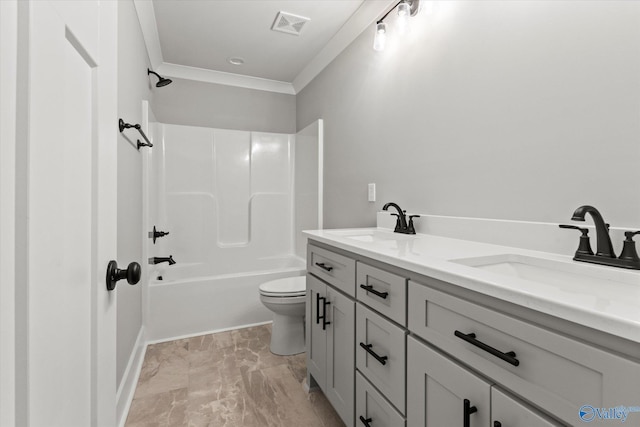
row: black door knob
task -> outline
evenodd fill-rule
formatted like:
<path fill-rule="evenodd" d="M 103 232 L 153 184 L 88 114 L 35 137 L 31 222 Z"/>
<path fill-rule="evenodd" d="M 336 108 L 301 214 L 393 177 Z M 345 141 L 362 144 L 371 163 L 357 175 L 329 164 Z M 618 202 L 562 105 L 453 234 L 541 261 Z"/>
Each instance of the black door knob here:
<path fill-rule="evenodd" d="M 115 289 L 117 281 L 126 278 L 128 283 L 131 285 L 135 285 L 139 282 L 141 275 L 141 266 L 136 262 L 131 262 L 126 270 L 124 269 L 119 269 L 115 260 L 111 260 L 109 263 L 107 268 L 106 279 L 107 290 L 111 291 Z"/>

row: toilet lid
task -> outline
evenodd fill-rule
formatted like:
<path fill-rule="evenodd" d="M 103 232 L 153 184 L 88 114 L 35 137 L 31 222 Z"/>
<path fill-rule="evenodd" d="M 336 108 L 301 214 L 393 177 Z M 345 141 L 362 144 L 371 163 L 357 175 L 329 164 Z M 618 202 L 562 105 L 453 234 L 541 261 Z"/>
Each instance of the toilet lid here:
<path fill-rule="evenodd" d="M 279 279 L 262 283 L 259 288 L 261 294 L 271 296 L 301 296 L 306 294 L 306 276 L 298 276 L 296 277 L 291 277 Z"/>

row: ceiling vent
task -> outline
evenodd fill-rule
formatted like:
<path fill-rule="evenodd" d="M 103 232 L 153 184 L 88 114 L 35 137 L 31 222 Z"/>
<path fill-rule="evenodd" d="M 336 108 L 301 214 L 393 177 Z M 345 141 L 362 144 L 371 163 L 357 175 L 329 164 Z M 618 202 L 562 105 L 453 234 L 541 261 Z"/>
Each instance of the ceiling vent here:
<path fill-rule="evenodd" d="M 304 25 L 311 19 L 309 18 L 300 16 L 285 12 L 280 11 L 277 15 L 275 20 L 271 28 L 272 30 L 286 33 L 296 35 L 300 34 Z"/>

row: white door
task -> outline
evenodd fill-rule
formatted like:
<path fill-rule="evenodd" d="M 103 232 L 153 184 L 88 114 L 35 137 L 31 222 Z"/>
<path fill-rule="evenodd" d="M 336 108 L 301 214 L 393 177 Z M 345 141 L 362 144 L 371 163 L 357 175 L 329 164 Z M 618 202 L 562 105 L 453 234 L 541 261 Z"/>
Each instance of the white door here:
<path fill-rule="evenodd" d="M 16 276 L 26 287 L 26 375 L 24 396 L 25 426 L 115 426 L 115 293 L 107 291 L 105 281 L 106 263 L 116 255 L 116 206 L 117 80 L 117 2 L 88 0 L 78 1 L 50 1 L 36 0 L 23 3 L 23 26 L 28 26 L 28 89 L 25 94 L 27 117 L 25 122 L 27 150 L 22 163 L 17 163 L 26 184 L 25 233 L 17 238 L 26 240 L 22 264 Z"/>

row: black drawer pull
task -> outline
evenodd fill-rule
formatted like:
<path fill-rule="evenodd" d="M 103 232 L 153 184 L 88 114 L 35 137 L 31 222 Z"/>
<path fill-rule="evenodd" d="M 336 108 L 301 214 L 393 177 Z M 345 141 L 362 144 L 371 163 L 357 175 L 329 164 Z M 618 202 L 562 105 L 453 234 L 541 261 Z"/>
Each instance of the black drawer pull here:
<path fill-rule="evenodd" d="M 360 284 L 360 288 L 361 288 L 383 299 L 387 298 L 389 293 L 387 292 L 381 292 L 374 289 L 372 285 L 368 285 Z"/>
<path fill-rule="evenodd" d="M 502 426 L 501 422 L 498 421 L 494 421 L 493 427 L 502 427 Z"/>
<path fill-rule="evenodd" d="M 386 365 L 386 362 L 388 358 L 388 356 L 380 356 L 374 352 L 371 348 L 372 348 L 372 344 L 365 344 L 361 342 L 360 341 L 360 346 L 364 349 L 379 362 L 383 365 Z"/>
<path fill-rule="evenodd" d="M 372 422 L 372 419 L 370 418 L 365 419 L 363 416 L 360 416 L 359 418 L 362 423 L 367 427 L 371 427 L 370 423 Z"/>
<path fill-rule="evenodd" d="M 456 329 L 454 333 L 456 337 L 458 337 L 479 348 L 515 366 L 519 366 L 519 361 L 516 357 L 516 353 L 512 351 L 505 353 L 498 350 L 476 339 L 476 333 L 465 334 L 457 330 Z"/>
<path fill-rule="evenodd" d="M 469 400 L 468 399 L 464 399 L 463 404 L 463 411 L 464 416 L 463 421 L 463 426 L 466 427 L 470 427 L 470 415 L 476 412 L 477 412 L 477 408 L 475 406 L 471 406 L 471 404 Z"/>
<path fill-rule="evenodd" d="M 315 265 L 328 272 L 330 272 L 334 269 L 332 268 L 334 267 L 328 266 L 324 263 L 317 263 L 316 261 Z"/>

